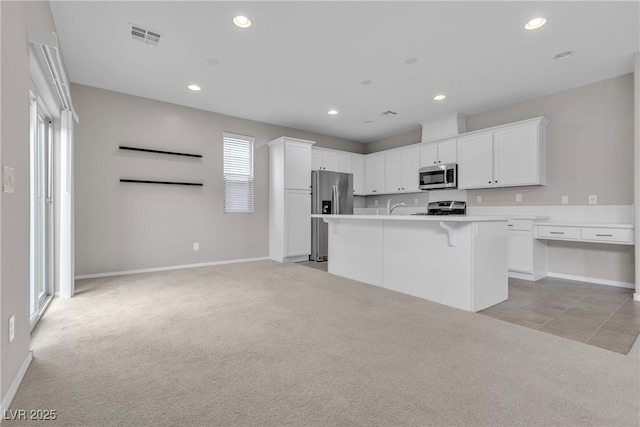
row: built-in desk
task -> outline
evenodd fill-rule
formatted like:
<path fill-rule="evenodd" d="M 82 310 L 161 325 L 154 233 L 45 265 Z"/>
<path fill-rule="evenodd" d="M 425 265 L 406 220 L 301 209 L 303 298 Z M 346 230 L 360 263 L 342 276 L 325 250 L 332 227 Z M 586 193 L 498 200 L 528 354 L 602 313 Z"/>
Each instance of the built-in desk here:
<path fill-rule="evenodd" d="M 634 226 L 630 224 L 588 223 L 554 222 L 547 221 L 534 224 L 534 236 L 536 239 L 599 243 L 630 245 L 634 245 Z"/>

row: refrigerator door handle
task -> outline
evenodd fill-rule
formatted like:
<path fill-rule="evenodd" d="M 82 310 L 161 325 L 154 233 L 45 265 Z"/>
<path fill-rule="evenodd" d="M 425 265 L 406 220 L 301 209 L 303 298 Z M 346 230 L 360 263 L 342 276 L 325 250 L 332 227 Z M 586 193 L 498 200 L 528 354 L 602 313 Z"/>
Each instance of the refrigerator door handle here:
<path fill-rule="evenodd" d="M 334 184 L 332 187 L 332 214 L 336 214 L 337 212 L 337 186 Z"/>

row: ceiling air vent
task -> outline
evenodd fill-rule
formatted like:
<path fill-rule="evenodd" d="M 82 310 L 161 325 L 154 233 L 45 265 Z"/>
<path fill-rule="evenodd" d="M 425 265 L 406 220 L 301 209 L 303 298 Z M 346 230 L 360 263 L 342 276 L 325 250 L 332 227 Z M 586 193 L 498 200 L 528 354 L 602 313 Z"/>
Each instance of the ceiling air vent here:
<path fill-rule="evenodd" d="M 382 116 L 385 117 L 391 117 L 396 115 L 399 113 L 389 110 L 386 111 L 379 114 Z"/>
<path fill-rule="evenodd" d="M 131 37 L 134 39 L 144 43 L 156 46 L 159 46 L 161 40 L 162 34 L 158 32 L 150 30 L 138 25 L 131 25 Z"/>

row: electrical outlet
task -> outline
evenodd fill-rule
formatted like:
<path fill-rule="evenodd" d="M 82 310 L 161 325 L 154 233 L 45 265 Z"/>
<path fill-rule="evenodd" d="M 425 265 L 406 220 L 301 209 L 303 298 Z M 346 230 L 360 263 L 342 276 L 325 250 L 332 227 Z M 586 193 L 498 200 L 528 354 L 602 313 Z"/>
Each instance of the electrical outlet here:
<path fill-rule="evenodd" d="M 414 200 L 414 204 L 417 205 L 418 205 L 419 201 L 418 202 L 418 198 L 415 198 Z"/>
<path fill-rule="evenodd" d="M 482 203 L 482 196 L 478 195 L 476 198 L 476 202 L 478 203 Z"/>
<path fill-rule="evenodd" d="M 3 191 L 6 193 L 14 193 L 14 169 L 8 166 L 4 166 L 3 169 Z"/>
<path fill-rule="evenodd" d="M 15 334 L 15 318 L 13 314 L 9 319 L 9 342 L 11 342 L 14 340 Z"/>
<path fill-rule="evenodd" d="M 597 204 L 597 195 L 589 195 L 588 202 L 590 204 Z"/>
<path fill-rule="evenodd" d="M 378 206 L 378 201 L 376 198 L 374 201 L 374 206 Z"/>
<path fill-rule="evenodd" d="M 199 251 L 199 243 L 193 243 L 193 250 L 195 251 Z"/>
<path fill-rule="evenodd" d="M 517 193 L 516 196 L 516 202 L 522 202 L 522 195 L 521 193 Z"/>
<path fill-rule="evenodd" d="M 568 204 L 568 196 L 562 196 L 561 201 L 562 204 Z"/>

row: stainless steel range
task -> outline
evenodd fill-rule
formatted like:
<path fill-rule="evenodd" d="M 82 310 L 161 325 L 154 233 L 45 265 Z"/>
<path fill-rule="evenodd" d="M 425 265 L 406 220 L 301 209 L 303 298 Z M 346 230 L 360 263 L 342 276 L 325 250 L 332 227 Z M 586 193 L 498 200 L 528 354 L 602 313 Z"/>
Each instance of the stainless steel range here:
<path fill-rule="evenodd" d="M 429 202 L 427 212 L 415 213 L 413 215 L 466 215 L 466 202 L 458 201 L 440 201 L 436 202 Z"/>

